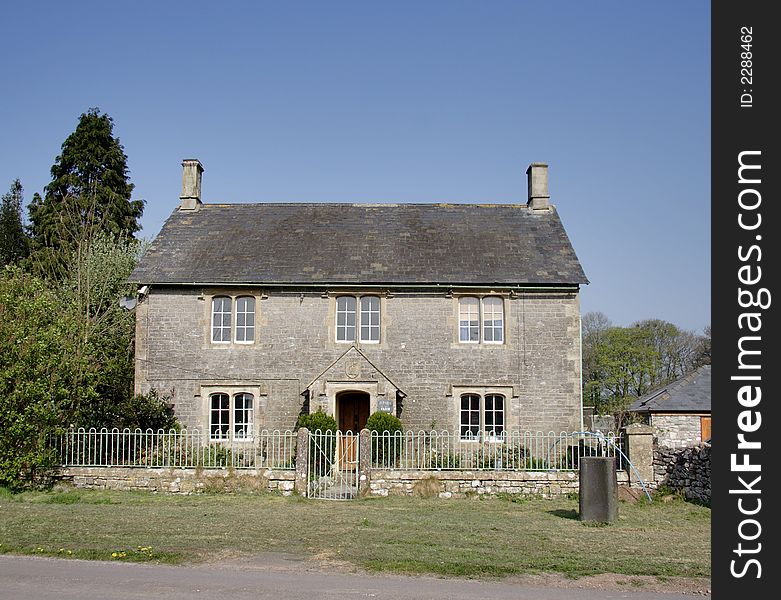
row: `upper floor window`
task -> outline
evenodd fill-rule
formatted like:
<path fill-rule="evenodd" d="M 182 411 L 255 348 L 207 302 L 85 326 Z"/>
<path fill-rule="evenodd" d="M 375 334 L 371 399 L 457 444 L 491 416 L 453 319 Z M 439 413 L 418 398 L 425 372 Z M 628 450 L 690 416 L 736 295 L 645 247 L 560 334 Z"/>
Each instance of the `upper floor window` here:
<path fill-rule="evenodd" d="M 360 299 L 361 306 L 360 325 L 360 340 L 363 342 L 379 342 L 380 336 L 380 301 L 379 297 L 373 296 L 365 296 Z"/>
<path fill-rule="evenodd" d="M 240 296 L 235 299 L 227 296 L 217 296 L 212 299 L 211 318 L 211 341 L 215 343 L 230 343 L 232 339 L 237 343 L 253 343 L 255 338 L 255 298 L 251 296 Z M 235 307 L 235 329 L 233 325 L 234 305 Z"/>
<path fill-rule="evenodd" d="M 254 341 L 255 317 L 255 298 L 245 296 L 236 298 L 236 322 L 235 341 L 238 343 L 245 343 Z"/>
<path fill-rule="evenodd" d="M 232 301 L 230 297 L 214 297 L 212 300 L 212 342 L 225 343 L 229 343 L 231 339 L 231 333 Z"/>
<path fill-rule="evenodd" d="M 459 341 L 463 343 L 489 343 L 500 344 L 504 342 L 503 299 L 496 296 L 488 296 L 483 298 L 473 297 L 463 297 L 459 299 Z"/>
<path fill-rule="evenodd" d="M 503 343 L 503 302 L 501 298 L 497 297 L 487 297 L 482 300 L 483 312 L 483 341 L 487 343 Z"/>
<path fill-rule="evenodd" d="M 351 296 L 341 296 L 336 299 L 336 341 L 355 341 L 356 319 L 356 298 Z"/>
<path fill-rule="evenodd" d="M 464 342 L 471 342 L 478 343 L 480 338 L 479 333 L 480 329 L 479 324 L 479 302 L 478 298 L 470 297 L 459 298 L 459 341 Z"/>
<path fill-rule="evenodd" d="M 209 396 L 210 401 L 209 412 L 209 425 L 210 439 L 215 440 L 242 439 L 251 439 L 254 425 L 254 408 L 253 404 L 254 398 L 252 394 L 244 392 L 235 394 L 231 397 L 228 393 L 214 393 Z"/>
<path fill-rule="evenodd" d="M 357 333 L 360 343 L 380 343 L 380 298 L 376 296 L 338 296 L 336 300 L 336 342 L 355 342 Z"/>

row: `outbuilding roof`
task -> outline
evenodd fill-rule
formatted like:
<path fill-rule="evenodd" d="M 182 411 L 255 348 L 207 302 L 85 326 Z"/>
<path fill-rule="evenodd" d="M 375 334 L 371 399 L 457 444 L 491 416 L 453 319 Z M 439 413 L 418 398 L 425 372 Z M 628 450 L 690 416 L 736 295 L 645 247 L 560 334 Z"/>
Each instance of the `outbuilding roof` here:
<path fill-rule="evenodd" d="M 555 208 L 536 211 L 526 205 L 492 204 L 381 204 L 265 203 L 257 204 L 202 204 L 195 210 L 175 209 L 129 279 L 138 284 L 431 284 L 454 285 L 580 285 L 588 282 Z"/>
<path fill-rule="evenodd" d="M 680 412 L 711 413 L 711 365 L 704 365 L 669 384 L 659 388 L 639 398 L 628 409 L 633 412 L 649 412 L 653 413 L 666 412 Z"/>

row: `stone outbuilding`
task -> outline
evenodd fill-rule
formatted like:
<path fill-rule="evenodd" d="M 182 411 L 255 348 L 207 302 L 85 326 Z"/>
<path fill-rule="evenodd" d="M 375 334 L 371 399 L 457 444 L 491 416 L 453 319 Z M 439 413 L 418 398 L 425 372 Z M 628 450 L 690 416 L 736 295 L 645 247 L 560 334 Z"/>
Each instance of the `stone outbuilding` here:
<path fill-rule="evenodd" d="M 676 449 L 695 446 L 711 438 L 711 365 L 704 365 L 673 382 L 657 389 L 639 398 L 630 406 L 629 411 L 643 415 L 647 423 L 653 427 L 656 434 L 658 447 Z"/>
<path fill-rule="evenodd" d="M 370 414 L 380 410 L 399 416 L 407 429 L 444 429 L 468 441 L 496 439 L 511 431 L 570 431 L 582 429 L 579 289 L 588 282 L 548 192 L 548 165 L 534 162 L 528 169 L 528 200 L 522 204 L 395 204 L 261 203 L 212 204 L 201 202 L 202 164 L 185 159 L 181 200 L 130 277 L 138 286 L 136 353 L 136 392 L 155 390 L 170 397 L 179 420 L 187 427 L 208 430 L 211 440 L 245 440 L 255 428 L 291 429 L 302 412 L 326 411 L 346 430 L 361 430 Z"/>

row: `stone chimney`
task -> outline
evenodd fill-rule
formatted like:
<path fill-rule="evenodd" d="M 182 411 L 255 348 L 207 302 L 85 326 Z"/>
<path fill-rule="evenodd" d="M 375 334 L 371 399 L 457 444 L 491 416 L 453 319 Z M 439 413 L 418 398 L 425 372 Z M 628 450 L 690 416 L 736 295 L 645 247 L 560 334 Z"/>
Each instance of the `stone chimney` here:
<path fill-rule="evenodd" d="M 203 167 L 199 160 L 195 159 L 186 159 L 182 161 L 183 170 L 182 187 L 180 210 L 197 210 L 201 205 L 201 186 Z"/>
<path fill-rule="evenodd" d="M 543 163 L 532 163 L 528 168 L 526 172 L 528 179 L 528 201 L 527 206 L 534 210 L 548 210 L 550 206 L 549 201 L 550 197 L 548 189 L 548 165 Z"/>

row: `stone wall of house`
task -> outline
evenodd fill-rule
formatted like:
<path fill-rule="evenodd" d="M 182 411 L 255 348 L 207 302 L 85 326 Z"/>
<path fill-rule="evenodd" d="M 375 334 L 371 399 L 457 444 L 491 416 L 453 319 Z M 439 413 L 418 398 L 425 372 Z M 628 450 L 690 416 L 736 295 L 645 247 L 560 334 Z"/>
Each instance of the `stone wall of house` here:
<path fill-rule="evenodd" d="M 95 467 L 69 467 L 61 469 L 57 477 L 58 480 L 82 489 L 141 491 L 177 494 L 188 494 L 206 491 L 270 491 L 288 495 L 293 493 L 295 478 L 295 470 L 278 470 L 264 469 L 239 471 L 226 469 L 171 469 L 149 468 Z"/>
<path fill-rule="evenodd" d="M 372 470 L 370 483 L 367 494 L 371 496 L 384 496 L 393 495 L 412 496 L 417 495 L 444 498 L 457 498 L 478 495 L 495 495 L 501 493 L 538 496 L 549 498 L 579 492 L 579 476 L 578 472 L 474 471 L 400 471 Z M 628 477 L 625 471 L 617 471 L 619 485 L 628 485 Z"/>
<path fill-rule="evenodd" d="M 677 448 L 681 449 L 701 443 L 701 427 L 699 415 L 652 415 L 650 424 L 654 427 L 658 446 L 668 448 Z"/>
<path fill-rule="evenodd" d="M 685 448 L 669 448 L 657 447 L 654 452 L 654 475 L 656 486 L 665 485 L 674 490 L 682 490 L 686 498 L 710 504 L 711 496 L 711 446 L 704 444 Z"/>
<path fill-rule="evenodd" d="M 505 336 L 504 344 L 463 344 L 458 342 L 458 298 L 433 293 L 396 290 L 390 295 L 381 294 L 381 343 L 357 345 L 368 361 L 353 363 L 355 369 L 329 373 L 327 378 L 345 390 L 354 384 L 357 390 L 381 381 L 385 390 L 388 379 L 406 394 L 400 414 L 406 429 L 443 429 L 456 432 L 459 420 L 460 399 L 452 388 L 502 386 L 509 388 L 505 417 L 507 430 L 571 431 L 580 429 L 580 371 L 579 298 L 577 292 L 525 293 L 512 298 L 504 294 Z M 200 288 L 169 288 L 154 286 L 137 307 L 136 386 L 140 393 L 153 388 L 171 397 L 179 420 L 188 428 L 205 428 L 208 423 L 208 393 L 225 388 L 230 392 L 248 388 L 258 397 L 254 420 L 259 428 L 292 429 L 305 399 L 300 394 L 351 346 L 335 341 L 335 296 L 323 290 L 284 291 L 276 289 Z M 249 345 L 210 343 L 210 311 L 212 295 L 252 294 L 256 299 L 255 342 Z M 395 390 L 387 395 L 395 403 Z M 318 392 L 314 390 L 312 409 Z"/>

